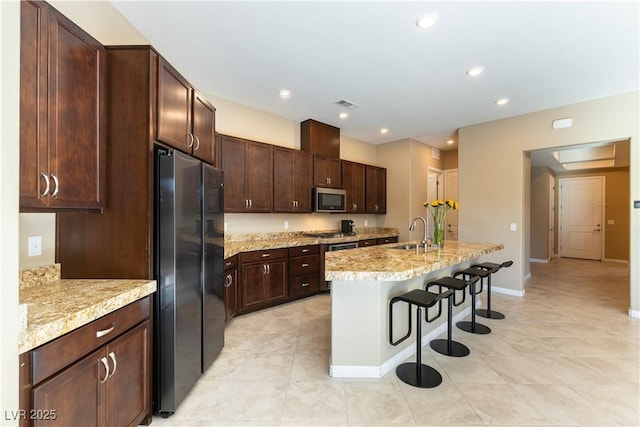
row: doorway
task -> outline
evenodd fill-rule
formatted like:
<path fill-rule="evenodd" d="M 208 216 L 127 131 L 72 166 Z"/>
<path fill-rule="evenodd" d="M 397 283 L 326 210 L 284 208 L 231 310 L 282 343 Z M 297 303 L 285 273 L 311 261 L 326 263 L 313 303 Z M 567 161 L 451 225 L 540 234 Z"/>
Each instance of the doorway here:
<path fill-rule="evenodd" d="M 603 225 L 605 192 L 605 176 L 596 176 L 594 177 L 572 178 L 559 178 L 559 199 L 560 203 L 559 216 L 560 233 L 559 238 L 560 257 L 602 260 L 604 243 L 604 229 Z"/>

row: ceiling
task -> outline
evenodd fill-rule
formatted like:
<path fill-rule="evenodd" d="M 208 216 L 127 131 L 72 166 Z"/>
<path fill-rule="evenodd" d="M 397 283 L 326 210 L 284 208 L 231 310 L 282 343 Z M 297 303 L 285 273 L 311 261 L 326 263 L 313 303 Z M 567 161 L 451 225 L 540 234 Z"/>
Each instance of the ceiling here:
<path fill-rule="evenodd" d="M 457 148 L 456 131 L 459 127 L 627 92 L 639 90 L 639 2 L 595 2 L 483 2 L 323 1 L 319 2 L 265 1 L 112 1 L 115 7 L 193 84 L 204 94 L 227 99 L 297 121 L 312 118 L 341 128 L 341 134 L 373 144 L 413 138 L 444 150 Z M 432 28 L 419 29 L 415 22 L 422 14 L 436 12 L 440 18 Z M 483 74 L 470 78 L 465 72 L 473 66 L 484 66 Z M 350 111 L 335 104 L 341 98 L 359 106 Z M 289 100 L 277 96 L 280 89 L 292 91 Z M 495 100 L 505 97 L 511 101 L 505 105 L 496 105 Z M 347 119 L 337 118 L 340 112 L 349 112 Z M 389 133 L 381 134 L 380 128 L 387 128 Z"/>
<path fill-rule="evenodd" d="M 530 152 L 531 158 L 531 167 L 538 167 L 545 166 L 557 172 L 580 171 L 614 167 L 619 168 L 630 166 L 630 142 L 628 138 L 627 140 L 609 141 L 604 141 L 595 143 L 561 147 L 553 149 L 537 150 Z"/>

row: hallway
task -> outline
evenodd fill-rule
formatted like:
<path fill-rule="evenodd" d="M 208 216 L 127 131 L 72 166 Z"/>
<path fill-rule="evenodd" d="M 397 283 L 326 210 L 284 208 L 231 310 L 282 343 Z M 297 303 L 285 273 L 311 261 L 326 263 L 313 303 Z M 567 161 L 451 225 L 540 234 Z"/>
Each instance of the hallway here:
<path fill-rule="evenodd" d="M 321 295 L 233 319 L 227 328 L 225 348 L 172 418 L 153 417 L 154 426 L 215 426 L 232 425 L 269 426 L 444 426 L 532 425 L 549 426 L 640 426 L 640 321 L 628 317 L 629 299 L 629 267 L 623 264 L 569 259 L 555 259 L 548 264 L 533 264 L 524 298 L 493 294 L 492 306 L 507 316 L 506 320 L 478 319 L 493 329 L 490 335 L 473 335 L 455 329 L 454 338 L 470 347 L 471 355 L 464 358 L 449 358 L 434 352 L 426 345 L 422 362 L 435 368 L 443 375 L 443 383 L 435 389 L 417 389 L 402 383 L 392 371 L 381 379 L 335 379 L 328 376 L 330 317 L 330 296 Z"/>

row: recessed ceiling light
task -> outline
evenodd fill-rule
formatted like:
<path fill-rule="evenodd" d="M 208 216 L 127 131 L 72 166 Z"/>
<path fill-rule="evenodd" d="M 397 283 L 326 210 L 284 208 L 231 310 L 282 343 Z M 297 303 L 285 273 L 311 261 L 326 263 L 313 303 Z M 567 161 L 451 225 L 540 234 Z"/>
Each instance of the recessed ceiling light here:
<path fill-rule="evenodd" d="M 348 113 L 344 112 L 342 112 L 338 114 L 338 117 L 341 119 L 346 119 L 348 117 Z"/>
<path fill-rule="evenodd" d="M 509 98 L 502 98 L 495 101 L 496 104 L 501 106 L 506 104 L 510 101 Z"/>
<path fill-rule="evenodd" d="M 380 131 L 381 134 L 386 134 L 388 133 L 388 129 L 386 128 L 381 128 Z"/>
<path fill-rule="evenodd" d="M 436 13 L 432 12 L 421 16 L 421 17 L 416 20 L 416 26 L 417 26 L 422 29 L 429 28 L 433 26 L 438 21 L 439 17 L 440 16 Z"/>
<path fill-rule="evenodd" d="M 279 91 L 279 97 L 283 99 L 287 99 L 290 98 L 291 94 L 291 91 L 284 89 L 283 89 Z"/>
<path fill-rule="evenodd" d="M 451 139 L 449 140 L 448 140 L 445 142 L 449 145 L 455 144 L 454 143 L 455 141 Z"/>
<path fill-rule="evenodd" d="M 478 76 L 479 75 L 483 73 L 484 69 L 484 67 L 480 66 L 476 66 L 467 70 L 466 74 L 472 77 Z"/>

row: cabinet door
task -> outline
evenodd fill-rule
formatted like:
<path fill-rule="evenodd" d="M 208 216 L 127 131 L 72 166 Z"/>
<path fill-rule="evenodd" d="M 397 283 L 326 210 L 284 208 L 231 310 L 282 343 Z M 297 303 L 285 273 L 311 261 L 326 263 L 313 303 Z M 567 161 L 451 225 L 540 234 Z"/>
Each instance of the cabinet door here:
<path fill-rule="evenodd" d="M 294 166 L 293 179 L 292 177 L 294 188 L 294 199 L 296 202 L 296 207 L 295 212 L 312 212 L 312 204 L 311 193 L 312 185 L 313 163 L 313 157 L 310 153 L 298 151 L 294 151 L 294 157 L 293 162 Z"/>
<path fill-rule="evenodd" d="M 247 198 L 249 201 L 249 207 L 248 212 L 273 212 L 273 149 L 271 145 L 249 141 L 247 143 L 246 166 Z"/>
<path fill-rule="evenodd" d="M 177 149 L 190 154 L 195 143 L 191 129 L 192 87 L 170 64 L 160 57 L 158 62 L 157 116 L 156 139 Z"/>
<path fill-rule="evenodd" d="M 32 389 L 32 409 L 36 414 L 49 415 L 55 414 L 55 420 L 37 419 L 32 421 L 32 426 L 95 426 L 104 425 L 105 409 L 103 393 L 105 389 L 104 385 L 108 379 L 104 348 L 87 356 L 60 373 L 43 382 Z"/>
<path fill-rule="evenodd" d="M 272 261 L 267 264 L 267 268 L 266 299 L 268 303 L 274 303 L 287 298 L 287 263 L 285 259 L 280 261 Z"/>
<path fill-rule="evenodd" d="M 346 191 L 346 209 L 348 213 L 361 213 L 365 212 L 365 165 L 363 164 L 346 161 L 342 161 L 342 183 L 343 187 Z"/>
<path fill-rule="evenodd" d="M 193 133 L 195 140 L 193 151 L 193 155 L 205 162 L 216 166 L 215 127 L 215 108 L 201 95 L 195 91 L 193 93 Z"/>
<path fill-rule="evenodd" d="M 273 196 L 274 212 L 291 212 L 295 211 L 294 181 L 293 179 L 295 166 L 294 163 L 294 150 L 284 148 L 274 147 L 273 160 Z"/>
<path fill-rule="evenodd" d="M 105 129 L 105 48 L 94 39 L 53 8 L 46 9 L 40 4 L 22 4 L 21 40 L 23 52 L 21 62 L 23 69 L 21 93 L 21 125 L 21 142 L 26 144 L 21 150 L 21 208 L 53 208 L 101 209 L 104 205 Z"/>
<path fill-rule="evenodd" d="M 248 310 L 260 307 L 266 304 L 265 280 L 266 270 L 266 264 L 263 263 L 242 264 L 242 284 L 241 288 L 242 292 L 242 306 L 243 310 Z"/>
<path fill-rule="evenodd" d="M 341 188 L 341 161 L 338 159 L 315 155 L 314 156 L 314 169 L 313 178 L 314 186 L 334 188 Z"/>
<path fill-rule="evenodd" d="M 147 362 L 151 359 L 149 344 L 149 322 L 144 322 L 115 340 L 106 347 L 106 356 L 110 366 L 110 372 L 106 383 L 106 398 L 107 408 L 105 412 L 107 426 L 136 426 L 151 413 L 149 389 L 148 385 L 151 380 L 150 364 Z"/>
<path fill-rule="evenodd" d="M 229 321 L 230 319 L 234 317 L 237 312 L 238 306 L 238 283 L 237 285 L 238 277 L 238 267 L 234 267 L 225 271 L 225 304 L 226 312 L 225 321 Z"/>
<path fill-rule="evenodd" d="M 246 158 L 246 143 L 242 140 L 236 138 L 225 136 L 221 136 L 221 167 L 224 172 L 224 184 L 225 188 L 224 192 L 225 212 L 247 212 L 247 207 L 245 170 Z"/>
<path fill-rule="evenodd" d="M 365 184 L 366 194 L 366 212 L 368 213 L 381 214 L 386 213 L 386 170 L 387 169 L 368 165 L 366 167 L 366 180 Z"/>

